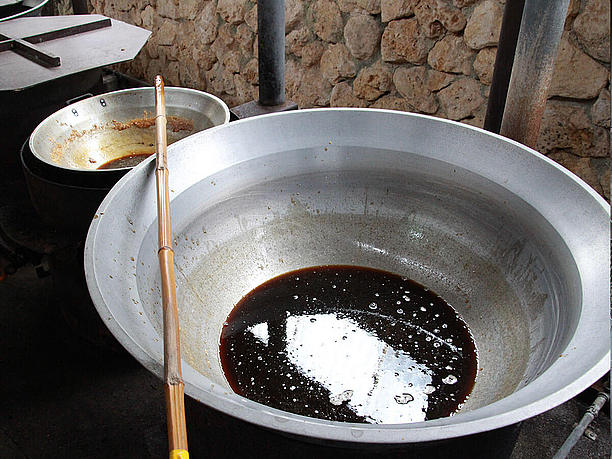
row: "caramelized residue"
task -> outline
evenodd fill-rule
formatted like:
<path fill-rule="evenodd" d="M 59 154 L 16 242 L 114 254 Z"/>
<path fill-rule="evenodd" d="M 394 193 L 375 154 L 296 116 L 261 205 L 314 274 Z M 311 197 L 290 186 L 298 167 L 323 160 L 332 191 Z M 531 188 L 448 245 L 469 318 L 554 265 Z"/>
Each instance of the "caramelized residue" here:
<path fill-rule="evenodd" d="M 124 123 L 113 120 L 111 121 L 113 129 L 120 131 L 133 127 L 144 129 L 155 125 L 155 117 L 150 118 L 146 112 L 144 118 L 130 120 Z M 184 130 L 190 131 L 194 129 L 193 121 L 185 118 L 174 116 L 167 116 L 167 128 L 174 132 L 178 132 Z"/>
<path fill-rule="evenodd" d="M 49 139 L 54 145 L 50 155 L 52 161 L 59 162 L 64 154 L 67 146 L 74 142 L 78 142 L 83 137 L 87 135 L 111 129 L 117 131 L 122 131 L 130 128 L 145 129 L 154 127 L 155 123 L 155 117 L 145 110 L 142 118 L 134 119 L 124 122 L 113 120 L 105 125 L 94 124 L 90 129 L 82 130 L 73 129 L 61 145 L 54 139 Z M 194 120 L 176 116 L 167 116 L 167 129 L 174 133 L 182 131 L 193 131 L 194 127 Z M 99 169 L 107 167 L 99 167 Z"/>
<path fill-rule="evenodd" d="M 134 153 L 122 156 L 109 161 L 103 164 L 97 168 L 98 170 L 103 169 L 113 169 L 118 168 L 133 167 L 143 161 L 147 158 L 153 153 L 147 152 L 145 153 Z"/>

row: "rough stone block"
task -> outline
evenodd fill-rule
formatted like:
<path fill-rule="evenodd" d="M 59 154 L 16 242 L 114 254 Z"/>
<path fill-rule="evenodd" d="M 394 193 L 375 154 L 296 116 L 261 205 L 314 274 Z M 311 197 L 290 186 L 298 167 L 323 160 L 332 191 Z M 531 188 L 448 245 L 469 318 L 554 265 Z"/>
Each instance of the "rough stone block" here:
<path fill-rule="evenodd" d="M 460 32 L 466 27 L 466 19 L 460 9 L 456 8 L 441 0 L 420 1 L 414 9 L 414 13 L 426 36 L 431 37 L 438 37 L 443 34 L 445 29 L 454 32 Z"/>
<path fill-rule="evenodd" d="M 142 27 L 149 30 L 153 30 L 155 23 L 156 25 L 156 20 L 157 16 L 155 12 L 154 8 L 149 5 L 148 4 L 141 13 L 142 23 Z"/>
<path fill-rule="evenodd" d="M 606 128 L 610 128 L 610 121 L 611 115 L 610 111 L 611 107 L 610 92 L 608 89 L 605 89 L 600 92 L 600 94 L 598 98 L 591 108 L 591 116 L 593 123 L 599 126 Z"/>
<path fill-rule="evenodd" d="M 571 43 L 568 32 L 565 32 L 561 40 L 555 65 L 552 81 L 549 90 L 549 97 L 558 96 L 579 99 L 589 99 L 597 97 L 601 89 L 606 86 L 609 78 L 609 70 L 607 69 Z"/>
<path fill-rule="evenodd" d="M 224 21 L 231 24 L 238 24 L 244 22 L 245 14 L 246 0 L 218 0 L 217 7 L 217 11 Z"/>
<path fill-rule="evenodd" d="M 342 35 L 343 23 L 341 12 L 336 3 L 329 0 L 317 0 L 311 7 L 312 19 L 315 33 L 324 41 L 335 43 L 340 40 Z"/>
<path fill-rule="evenodd" d="M 218 31 L 218 25 L 216 9 L 213 2 L 207 2 L 203 8 L 202 11 L 194 21 L 195 31 L 199 41 L 206 44 L 210 44 L 216 39 Z"/>
<path fill-rule="evenodd" d="M 253 32 L 257 32 L 257 7 L 255 4 L 245 15 L 245 22 Z M 289 30 L 286 31 L 289 32 Z"/>
<path fill-rule="evenodd" d="M 461 120 L 465 118 L 474 116 L 483 103 L 484 99 L 481 94 L 481 86 L 477 81 L 471 78 L 465 77 L 454 82 L 448 87 L 443 89 L 437 94 L 442 108 L 449 119 L 457 120 Z"/>
<path fill-rule="evenodd" d="M 286 9 L 285 16 L 285 33 L 289 32 L 297 27 L 303 23 L 305 16 L 304 6 L 304 2 L 300 0 L 286 0 L 285 9 Z"/>
<path fill-rule="evenodd" d="M 609 155 L 609 135 L 607 129 L 592 124 L 588 118 L 587 109 L 583 104 L 568 101 L 548 100 L 542 120 L 539 136 L 536 146 L 537 150 L 545 154 L 549 154 L 557 150 L 562 149 L 575 156 L 588 157 L 603 157 Z"/>
<path fill-rule="evenodd" d="M 320 60 L 321 64 L 321 73 L 330 83 L 334 84 L 344 79 L 353 77 L 356 73 L 356 66 L 352 59 L 348 48 L 343 44 L 332 44 L 323 53 Z"/>
<path fill-rule="evenodd" d="M 309 42 L 313 40 L 314 36 L 308 27 L 303 27 L 292 31 L 286 36 L 285 41 L 286 50 L 291 53 L 299 57 L 302 53 L 303 47 Z"/>
<path fill-rule="evenodd" d="M 341 11 L 345 13 L 358 12 L 365 12 L 371 14 L 379 14 L 381 11 L 381 0 L 337 0 L 338 5 Z"/>
<path fill-rule="evenodd" d="M 189 20 L 192 20 L 196 18 L 199 12 L 203 2 L 199 0 L 181 0 L 178 6 L 178 13 L 179 17 Z"/>
<path fill-rule="evenodd" d="M 380 39 L 381 34 L 379 24 L 371 15 L 357 13 L 350 16 L 344 29 L 344 35 L 346 44 L 352 55 L 359 59 L 367 59 L 371 57 L 377 49 Z"/>
<path fill-rule="evenodd" d="M 179 19 L 179 10 L 177 4 L 172 0 L 164 0 L 156 3 L 155 7 L 157 12 L 160 16 L 172 19 Z"/>
<path fill-rule="evenodd" d="M 464 33 L 464 38 L 467 45 L 473 49 L 480 49 L 491 46 L 497 45 L 500 33 L 503 11 L 501 5 L 494 0 L 487 0 L 477 5 L 467 22 Z"/>
<path fill-rule="evenodd" d="M 235 73 L 239 73 L 241 68 L 241 63 L 243 59 L 242 55 L 239 51 L 235 50 L 230 50 L 221 57 L 220 61 L 223 66 L 228 72 Z"/>
<path fill-rule="evenodd" d="M 370 105 L 371 108 L 375 108 L 392 110 L 405 111 L 409 111 L 410 108 L 406 100 L 400 97 L 395 96 L 391 95 L 385 95 L 380 98 Z"/>
<path fill-rule="evenodd" d="M 217 62 L 212 68 L 212 69 L 206 72 L 206 77 L 209 83 L 209 87 L 212 93 L 221 96 L 225 94 L 232 96 L 236 94 L 235 90 L 234 75 Z"/>
<path fill-rule="evenodd" d="M 206 88 L 206 83 L 204 79 L 200 78 L 200 70 L 196 62 L 191 60 L 187 60 L 179 65 L 179 72 L 180 84 L 185 87 L 196 89 L 205 90 Z"/>
<path fill-rule="evenodd" d="M 238 48 L 238 44 L 234 38 L 232 25 L 224 22 L 218 30 L 217 37 L 213 43 L 212 42 L 211 48 L 217 57 L 218 60 L 221 61 L 224 55 L 231 50 L 235 50 Z"/>
<path fill-rule="evenodd" d="M 416 64 L 421 64 L 425 62 L 431 43 L 422 32 L 415 17 L 408 19 L 403 19 L 389 22 L 383 33 L 381 43 L 381 52 L 383 61 L 387 62 L 400 63 L 410 62 Z"/>
<path fill-rule="evenodd" d="M 330 98 L 330 107 L 366 107 L 365 101 L 355 96 L 351 87 L 350 84 L 344 81 L 337 84 L 332 90 Z"/>
<path fill-rule="evenodd" d="M 470 75 L 472 70 L 472 59 L 475 53 L 466 46 L 463 40 L 460 36 L 448 35 L 436 43 L 430 52 L 427 59 L 429 65 L 433 68 L 439 71 L 455 73 L 462 73 L 466 75 Z"/>
<path fill-rule="evenodd" d="M 322 55 L 326 49 L 323 44 L 323 43 L 317 40 L 309 43 L 304 46 L 301 51 L 301 61 L 304 66 L 308 67 L 319 64 L 321 60 Z"/>
<path fill-rule="evenodd" d="M 408 17 L 414 15 L 414 8 L 418 2 L 418 0 L 381 0 L 381 18 L 382 22 L 388 22 L 392 20 Z"/>
<path fill-rule="evenodd" d="M 157 43 L 162 46 L 169 46 L 173 44 L 176 37 L 178 24 L 176 22 L 169 20 L 164 20 L 160 28 L 157 30 L 156 35 Z"/>
<path fill-rule="evenodd" d="M 194 46 L 192 49 L 192 56 L 194 63 L 195 61 L 202 71 L 206 71 L 210 70 L 217 61 L 217 57 L 211 48 L 207 46 L 202 47 L 198 46 Z"/>
<path fill-rule="evenodd" d="M 457 75 L 441 72 L 436 70 L 430 69 L 427 73 L 427 80 L 426 82 L 428 90 L 434 92 L 438 91 L 446 87 L 451 83 L 457 79 Z"/>
<path fill-rule="evenodd" d="M 606 62 L 610 62 L 610 0 L 587 0 L 584 9 L 576 18 L 573 25 L 574 30 L 579 41 L 584 47 L 588 54 L 595 58 Z"/>
<path fill-rule="evenodd" d="M 258 60 L 254 58 L 247 63 L 241 73 L 245 77 L 246 81 L 253 85 L 258 84 Z"/>
<path fill-rule="evenodd" d="M 392 72 L 390 68 L 379 61 L 374 65 L 370 67 L 366 67 L 361 70 L 353 82 L 353 91 L 356 96 L 360 98 L 372 101 L 389 92 L 392 86 Z"/>
<path fill-rule="evenodd" d="M 246 23 L 242 23 L 236 28 L 235 39 L 241 51 L 247 55 L 251 53 L 254 39 L 254 35 Z"/>
<path fill-rule="evenodd" d="M 484 84 L 491 85 L 497 51 L 497 47 L 491 47 L 480 50 L 475 59 L 473 65 L 474 70 L 479 79 Z"/>
<path fill-rule="evenodd" d="M 438 108 L 438 104 L 433 94 L 427 89 L 426 78 L 426 69 L 422 66 L 407 68 L 401 67 L 396 70 L 393 75 L 393 82 L 399 93 L 402 95 L 409 105 L 419 112 L 431 114 L 436 112 Z"/>
<path fill-rule="evenodd" d="M 329 105 L 332 87 L 326 78 L 324 78 L 318 66 L 306 67 L 301 65 L 293 59 L 288 59 L 286 67 L 286 90 L 287 98 L 297 103 L 299 108 L 320 107 Z"/>
<path fill-rule="evenodd" d="M 234 74 L 234 85 L 236 89 L 236 105 L 243 104 L 250 101 L 254 99 L 254 89 L 252 85 L 247 81 L 245 77 L 240 74 Z"/>
<path fill-rule="evenodd" d="M 475 3 L 480 0 L 453 0 L 453 3 L 455 7 L 462 8 L 468 6 L 469 6 Z"/>

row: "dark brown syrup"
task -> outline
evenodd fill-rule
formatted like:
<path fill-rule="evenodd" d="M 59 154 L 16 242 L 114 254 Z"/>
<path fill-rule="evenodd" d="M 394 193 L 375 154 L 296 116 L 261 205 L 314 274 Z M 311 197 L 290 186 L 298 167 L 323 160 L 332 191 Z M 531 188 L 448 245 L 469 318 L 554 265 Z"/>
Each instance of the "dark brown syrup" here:
<path fill-rule="evenodd" d="M 452 307 L 436 294 L 415 282 L 395 274 L 370 268 L 347 266 L 320 266 L 291 272 L 269 280 L 246 295 L 233 309 L 223 327 L 220 343 L 220 354 L 223 370 L 232 389 L 240 395 L 271 407 L 302 415 L 336 421 L 372 423 L 402 423 L 422 421 L 452 415 L 465 401 L 473 388 L 477 367 L 476 347 L 467 326 Z"/>
<path fill-rule="evenodd" d="M 134 153 L 123 156 L 109 161 L 105 163 L 98 167 L 98 169 L 113 169 L 118 168 L 133 167 L 143 161 L 150 156 L 152 152 L 148 153 Z"/>

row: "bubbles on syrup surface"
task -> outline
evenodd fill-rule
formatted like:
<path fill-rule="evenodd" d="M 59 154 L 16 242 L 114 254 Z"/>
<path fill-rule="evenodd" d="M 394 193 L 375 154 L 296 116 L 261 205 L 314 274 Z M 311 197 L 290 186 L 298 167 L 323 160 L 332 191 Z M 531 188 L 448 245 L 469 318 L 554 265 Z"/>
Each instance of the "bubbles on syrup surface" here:
<path fill-rule="evenodd" d="M 414 400 L 414 398 L 411 394 L 407 393 L 403 393 L 399 395 L 395 395 L 394 398 L 395 402 L 399 404 L 406 404 Z"/>
<path fill-rule="evenodd" d="M 349 401 L 353 395 L 353 391 L 351 390 L 346 390 L 341 393 L 336 395 L 330 396 L 329 400 L 332 405 L 338 406 L 345 402 Z"/>
<path fill-rule="evenodd" d="M 391 423 L 416 422 L 450 415 L 463 405 L 473 386 L 477 366 L 475 346 L 467 327 L 452 307 L 434 293 L 414 282 L 391 273 L 373 269 L 348 266 L 323 266 L 291 272 L 268 281 L 245 296 L 229 315 L 222 332 L 220 351 L 221 361 L 227 380 L 236 393 L 269 406 L 302 415 L 346 422 Z"/>

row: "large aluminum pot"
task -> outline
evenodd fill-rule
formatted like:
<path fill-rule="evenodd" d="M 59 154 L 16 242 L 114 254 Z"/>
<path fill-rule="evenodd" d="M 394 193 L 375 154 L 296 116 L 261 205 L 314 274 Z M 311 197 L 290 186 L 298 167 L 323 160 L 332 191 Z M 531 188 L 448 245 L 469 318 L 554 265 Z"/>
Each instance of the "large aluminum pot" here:
<path fill-rule="evenodd" d="M 510 425 L 554 407 L 582 391 L 609 370 L 609 205 L 581 180 L 551 160 L 518 143 L 456 122 L 420 115 L 369 109 L 318 109 L 256 117 L 202 132 L 169 147 L 169 165 L 184 373 L 187 393 L 202 403 L 243 420 L 289 434 L 334 441 L 393 444 L 447 439 Z M 455 306 L 472 330 L 479 353 L 479 369 L 472 395 L 460 412 L 451 417 L 409 424 L 381 425 L 349 424 L 309 418 L 273 409 L 233 394 L 219 365 L 218 343 L 223 323 L 236 301 L 263 281 L 292 269 L 325 264 L 358 264 L 397 272 L 429 287 Z M 151 159 L 132 170 L 111 191 L 98 210 L 89 231 L 85 251 L 85 268 L 89 290 L 100 316 L 120 342 L 148 369 L 161 377 L 163 361 L 154 166 Z"/>
<path fill-rule="evenodd" d="M 155 113 L 154 87 L 145 87 L 116 91 L 92 97 L 70 105 L 54 113 L 39 124 L 30 137 L 30 149 L 36 158 L 50 166 L 70 171 L 106 173 L 114 170 L 130 168 L 122 166 L 103 170 L 97 168 L 111 160 L 133 154 L 150 154 L 154 153 L 155 131 L 154 121 Z M 225 103 L 215 96 L 201 91 L 185 88 L 165 87 L 168 122 L 167 136 L 169 144 L 205 129 L 227 123 L 230 117 L 229 110 Z"/>

